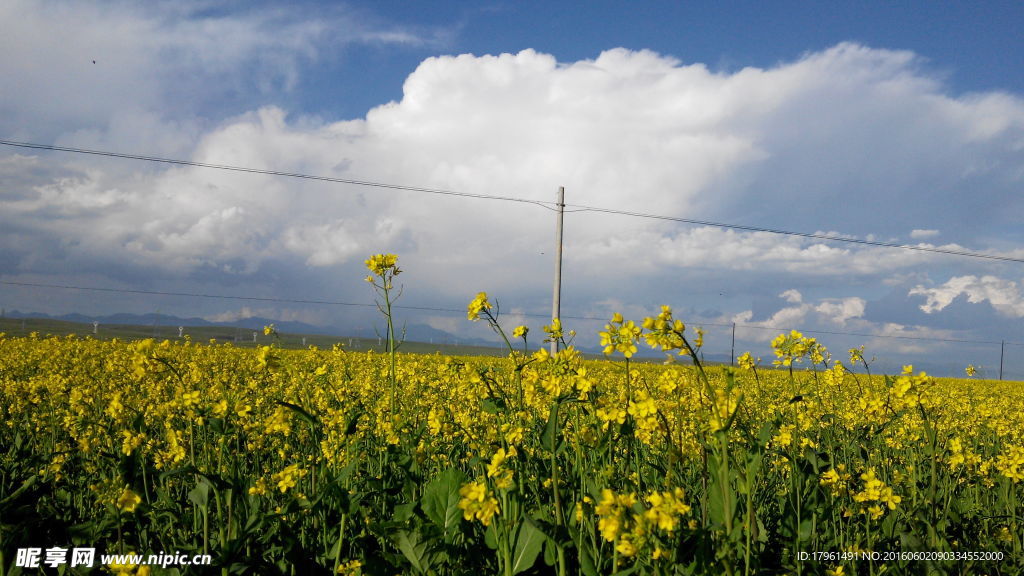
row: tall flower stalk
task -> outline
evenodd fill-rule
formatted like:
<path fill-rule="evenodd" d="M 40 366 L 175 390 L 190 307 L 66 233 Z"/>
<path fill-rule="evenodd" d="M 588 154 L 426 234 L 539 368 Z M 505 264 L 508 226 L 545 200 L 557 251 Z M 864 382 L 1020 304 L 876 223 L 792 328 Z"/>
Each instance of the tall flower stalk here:
<path fill-rule="evenodd" d="M 388 379 L 390 384 L 389 399 L 390 414 L 394 415 L 396 406 L 397 377 L 396 372 L 396 342 L 392 309 L 394 301 L 400 296 L 401 290 L 395 295 L 394 279 L 402 272 L 397 263 L 398 256 L 392 254 L 378 254 L 372 256 L 364 262 L 371 274 L 364 279 L 370 283 L 381 297 L 382 301 L 377 302 L 378 309 L 385 316 L 387 323 L 387 353 L 389 357 L 389 366 Z"/>

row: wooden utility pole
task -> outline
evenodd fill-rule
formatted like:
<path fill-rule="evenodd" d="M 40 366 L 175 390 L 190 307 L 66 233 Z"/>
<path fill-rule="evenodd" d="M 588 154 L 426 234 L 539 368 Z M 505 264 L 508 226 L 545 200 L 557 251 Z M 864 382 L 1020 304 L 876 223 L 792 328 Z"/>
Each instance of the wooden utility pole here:
<path fill-rule="evenodd" d="M 562 259 L 563 227 L 564 206 L 564 187 L 560 187 L 558 194 L 556 230 L 555 268 L 553 292 L 552 321 L 560 318 L 560 302 Z M 553 338 L 550 344 L 550 352 L 552 356 L 556 354 L 558 350 L 558 344 L 557 339 Z"/>

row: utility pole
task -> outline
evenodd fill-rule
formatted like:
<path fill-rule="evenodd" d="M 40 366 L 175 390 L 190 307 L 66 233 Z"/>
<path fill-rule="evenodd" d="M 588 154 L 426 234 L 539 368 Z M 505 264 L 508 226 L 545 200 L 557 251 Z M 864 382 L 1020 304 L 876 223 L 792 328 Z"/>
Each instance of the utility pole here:
<path fill-rule="evenodd" d="M 564 187 L 560 187 L 558 194 L 556 230 L 556 245 L 555 268 L 553 292 L 552 321 L 560 318 L 560 302 L 562 259 L 563 229 L 564 205 Z M 558 344 L 557 340 L 553 338 L 550 347 L 550 352 L 553 357 L 558 352 Z"/>
<path fill-rule="evenodd" d="M 730 358 L 730 365 L 734 367 L 736 358 L 735 351 L 736 322 L 732 322 L 732 342 Z"/>
<path fill-rule="evenodd" d="M 1001 343 L 1000 361 L 999 374 L 999 381 L 1003 380 L 1003 371 L 1005 343 L 1005 340 L 1002 340 Z"/>

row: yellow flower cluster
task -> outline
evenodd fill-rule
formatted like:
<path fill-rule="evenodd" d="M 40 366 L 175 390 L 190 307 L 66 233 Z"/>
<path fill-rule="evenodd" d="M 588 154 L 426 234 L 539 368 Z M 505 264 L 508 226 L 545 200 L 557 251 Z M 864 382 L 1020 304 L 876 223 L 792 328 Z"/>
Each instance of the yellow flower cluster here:
<path fill-rule="evenodd" d="M 896 509 L 902 498 L 894 493 L 891 487 L 887 486 L 881 479 L 877 478 L 875 468 L 870 468 L 859 476 L 863 484 L 862 490 L 853 495 L 853 500 L 868 507 L 862 507 L 861 511 L 869 515 L 873 519 L 879 519 L 884 513 L 887 506 L 891 511 Z"/>
<path fill-rule="evenodd" d="M 621 352 L 626 359 L 630 358 L 638 351 L 636 343 L 641 333 L 641 328 L 636 326 L 633 321 L 625 321 L 620 313 L 615 313 L 610 323 L 605 325 L 605 330 L 599 333 L 601 346 L 605 355 L 610 355 L 616 351 Z"/>
<path fill-rule="evenodd" d="M 665 552 L 658 543 L 661 536 L 672 536 L 679 527 L 679 521 L 690 513 L 691 508 L 685 501 L 685 492 L 681 487 L 668 491 L 653 491 L 640 500 L 634 492 L 618 494 L 609 489 L 603 489 L 601 500 L 594 509 L 598 517 L 598 528 L 604 541 L 614 543 L 617 552 L 626 557 L 634 556 L 642 549 L 649 548 L 652 558 L 657 559 L 663 557 Z"/>
<path fill-rule="evenodd" d="M 846 470 L 846 464 L 839 464 L 834 468 L 830 469 L 821 475 L 820 482 L 822 486 L 830 487 L 832 496 L 837 497 L 850 494 L 847 484 L 850 480 L 852 476 Z"/>
<path fill-rule="evenodd" d="M 297 486 L 298 481 L 306 475 L 309 471 L 302 468 L 297 464 L 291 464 L 284 469 L 272 475 L 272 481 L 276 482 L 277 488 L 282 494 Z"/>
<path fill-rule="evenodd" d="M 679 519 L 689 514 L 692 508 L 685 501 L 685 491 L 681 488 L 676 488 L 671 491 L 653 492 L 647 496 L 646 500 L 650 506 L 644 513 L 644 517 L 650 524 L 667 533 L 673 533 L 677 528 Z"/>
<path fill-rule="evenodd" d="M 805 359 L 809 359 L 812 365 L 823 364 L 829 359 L 828 351 L 813 338 L 805 337 L 800 331 L 793 330 L 788 334 L 779 334 L 770 344 L 777 358 L 772 364 L 788 367 Z"/>
<path fill-rule="evenodd" d="M 507 450 L 500 448 L 496 451 L 487 467 L 487 475 L 494 483 L 495 488 L 499 490 L 506 490 L 512 487 L 513 483 L 513 470 L 506 465 L 508 459 L 517 456 L 517 452 L 514 445 Z"/>
<path fill-rule="evenodd" d="M 571 345 L 557 351 L 553 357 L 544 347 L 532 354 L 531 363 L 522 370 L 522 380 L 526 404 L 540 411 L 546 410 L 552 402 L 565 395 L 575 396 L 581 401 L 585 399 L 595 384 L 590 377 L 581 353 Z"/>
<path fill-rule="evenodd" d="M 467 319 L 473 321 L 479 320 L 480 314 L 488 310 L 492 309 L 492 305 L 489 303 L 487 294 L 484 292 L 479 292 L 473 300 L 469 304 L 467 308 Z"/>
<path fill-rule="evenodd" d="M 1015 484 L 1024 479 L 1024 446 L 1012 445 L 1008 445 L 997 457 L 995 466 L 999 473 L 1012 480 Z"/>
<path fill-rule="evenodd" d="M 128 487 L 125 487 L 118 499 L 116 504 L 119 509 L 124 512 L 133 512 L 142 501 L 141 497 Z"/>
<path fill-rule="evenodd" d="M 489 490 L 484 480 L 477 480 L 461 487 L 459 493 L 461 497 L 458 506 L 463 512 L 464 520 L 478 520 L 485 526 L 489 526 L 495 514 L 499 513 L 498 501 Z"/>
<path fill-rule="evenodd" d="M 394 254 L 378 254 L 372 256 L 364 262 L 366 267 L 373 275 L 383 277 L 388 274 L 397 275 L 401 272 L 397 266 L 398 257 Z M 372 277 L 368 277 L 367 281 L 372 282 Z"/>
<path fill-rule="evenodd" d="M 636 493 L 616 494 L 610 489 L 605 488 L 602 492 L 602 497 L 595 510 L 599 517 L 598 528 L 603 538 L 608 542 L 617 542 L 616 547 L 625 557 L 635 554 L 636 549 L 630 538 L 631 532 L 638 524 L 632 508 L 637 503 Z"/>
<path fill-rule="evenodd" d="M 637 437 L 644 443 L 648 445 L 654 445 L 657 440 L 655 435 L 660 425 L 658 418 L 658 402 L 653 398 L 644 390 L 641 390 L 636 393 L 635 399 L 630 402 L 627 413 L 632 416 L 637 427 L 636 432 Z"/>
<path fill-rule="evenodd" d="M 751 355 L 750 352 L 745 352 L 737 358 L 737 364 L 741 369 L 748 370 L 753 370 L 757 366 L 760 361 L 760 358 L 756 358 Z"/>
<path fill-rule="evenodd" d="M 666 305 L 662 307 L 657 317 L 648 317 L 644 319 L 643 328 L 649 332 L 644 336 L 648 344 L 653 348 L 660 347 L 663 351 L 680 350 L 680 354 L 686 353 L 683 337 L 686 327 L 682 320 L 673 319 L 671 307 Z"/>

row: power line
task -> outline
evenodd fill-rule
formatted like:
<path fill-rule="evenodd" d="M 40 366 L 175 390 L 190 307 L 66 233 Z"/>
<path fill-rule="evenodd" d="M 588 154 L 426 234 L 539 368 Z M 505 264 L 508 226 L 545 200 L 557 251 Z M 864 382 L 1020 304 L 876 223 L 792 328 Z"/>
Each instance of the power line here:
<path fill-rule="evenodd" d="M 0 285 L 101 292 L 184 297 L 281 303 L 322 305 L 375 308 L 376 304 L 324 300 L 245 296 L 163 291 L 54 284 L 32 282 L 0 281 Z M 815 330 L 801 330 L 802 333 L 906 340 L 955 343 L 1023 345 L 1017 342 L 958 339 L 916 336 L 886 335 L 850 332 Z M 738 328 L 787 332 L 793 329 L 788 328 L 755 324 L 702 322 L 686 322 L 692 326 L 732 327 L 734 324 Z M 465 309 L 438 307 L 393 305 L 392 308 L 405 310 L 465 314 Z M 608 318 L 589 316 L 577 316 L 565 315 L 560 319 L 607 322 Z M 550 315 L 537 313 L 515 312 L 513 316 L 550 319 Z"/>
<path fill-rule="evenodd" d="M 979 258 L 1020 263 L 1024 263 L 1024 259 L 1012 257 L 933 247 L 891 243 L 844 237 L 815 233 L 797 232 L 743 225 L 720 223 L 707 221 L 605 208 L 566 204 L 566 206 L 575 208 L 574 212 L 594 212 L 676 222 L 722 228 L 800 237 L 881 247 L 920 251 L 958 256 Z"/>
<path fill-rule="evenodd" d="M 236 295 L 226 295 L 163 291 L 83 286 L 9 281 L 0 281 L 4 285 L 45 288 L 117 293 L 187 297 L 213 299 L 236 300 L 281 303 L 327 305 L 375 308 L 375 304 L 305 299 L 293 299 Z M 452 309 L 408 306 L 392 306 L 396 308 L 424 311 L 441 311 L 446 312 L 457 311 Z"/>
<path fill-rule="evenodd" d="M 798 330 L 802 333 L 860 337 L 867 338 L 879 338 L 935 342 L 958 343 L 993 344 L 1000 344 L 1002 341 L 973 340 L 918 336 L 872 334 L 864 333 L 819 330 Z M 744 324 L 736 323 L 737 328 L 769 330 L 786 332 L 792 330 L 791 328 L 785 328 L 748 324 Z"/>
<path fill-rule="evenodd" d="M 553 211 L 556 203 L 503 196 L 462 192 L 440 189 L 332 177 L 228 165 L 215 164 L 192 161 L 97 150 L 57 146 L 4 140 L 0 140 L 0 144 L 15 147 L 101 156 L 186 166 L 301 179 L 414 192 L 470 198 L 516 202 L 536 205 Z"/>
<path fill-rule="evenodd" d="M 557 210 L 557 203 L 504 196 L 490 195 L 351 179 L 347 179 L 290 172 L 206 163 L 133 154 L 4 140 L 0 140 L 0 144 L 23 148 L 74 153 L 232 171 L 380 188 L 459 197 L 506 201 L 536 205 L 549 210 Z M 944 248 L 891 243 L 815 233 L 800 232 L 761 227 L 725 223 L 583 205 L 565 204 L 568 212 L 593 212 L 753 232 L 758 232 L 828 241 L 907 250 L 1018 263 L 1024 263 L 1024 258 L 1019 258 Z"/>
<path fill-rule="evenodd" d="M 246 295 L 230 295 L 133 289 L 54 284 L 34 282 L 0 281 L 0 285 L 100 292 L 184 297 L 229 300 L 234 300 L 294 304 L 321 305 L 376 308 L 376 304 L 324 300 L 245 296 Z M 405 310 L 454 313 L 464 314 L 467 310 L 461 309 L 438 307 L 393 305 L 392 308 Z M 517 313 L 513 315 L 549 319 L 551 315 L 532 313 Z M 606 320 L 601 318 L 573 316 L 563 316 L 564 319 L 585 320 Z"/>

